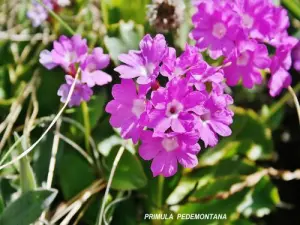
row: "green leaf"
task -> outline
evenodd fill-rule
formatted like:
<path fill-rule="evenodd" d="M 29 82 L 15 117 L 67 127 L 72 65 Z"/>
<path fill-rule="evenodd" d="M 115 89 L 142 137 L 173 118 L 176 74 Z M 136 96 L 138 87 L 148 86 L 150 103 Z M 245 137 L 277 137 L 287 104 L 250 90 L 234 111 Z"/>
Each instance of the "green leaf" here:
<path fill-rule="evenodd" d="M 102 0 L 101 5 L 103 17 L 104 22 L 107 27 L 111 24 L 117 23 L 122 19 L 126 21 L 130 20 L 134 20 L 136 22 L 140 24 L 144 24 L 145 23 L 146 13 L 146 5 L 151 1 L 147 0 L 137 0 L 133 1 L 121 0 Z"/>
<path fill-rule="evenodd" d="M 269 214 L 276 206 L 280 201 L 279 194 L 277 189 L 272 183 L 269 177 L 265 176 L 255 185 L 255 187 L 248 194 L 244 201 L 240 207 L 239 211 L 241 211 L 244 215 L 248 217 L 248 216 L 253 215 L 257 217 L 262 217 Z"/>
<path fill-rule="evenodd" d="M 73 149 L 70 147 L 65 146 L 64 152 L 59 163 L 57 170 L 58 170 L 57 174 L 58 174 L 60 186 L 65 200 L 69 200 L 81 191 L 86 188 L 92 184 L 92 182 L 96 180 L 96 176 L 93 169 L 83 157 Z"/>
<path fill-rule="evenodd" d="M 9 205 L 3 212 L 0 216 L 0 224 L 11 225 L 28 225 L 36 221 L 40 216 L 45 209 L 48 208 L 56 196 L 57 195 L 57 191 L 53 189 L 52 190 L 40 189 L 33 191 L 29 191 L 20 196 L 20 197 Z"/>
<path fill-rule="evenodd" d="M 244 146 L 239 153 L 248 155 L 246 156 L 253 160 L 270 160 L 274 157 L 273 144 L 271 133 L 271 130 L 265 126 L 261 120 L 260 116 L 255 113 L 254 111 L 250 110 L 245 110 L 241 108 L 235 108 L 234 122 L 233 123 L 232 128 L 234 132 L 232 138 L 237 141 L 244 142 L 246 141 L 248 148 Z M 240 126 L 241 121 L 244 121 L 242 127 Z"/>
<path fill-rule="evenodd" d="M 261 112 L 261 115 L 263 119 L 269 118 L 266 121 L 266 125 L 272 129 L 273 130 L 274 130 L 280 126 L 283 118 L 284 116 L 284 110 L 285 109 L 281 108 L 277 111 L 274 114 L 270 115 L 270 107 L 266 105 L 263 105 Z"/>
<path fill-rule="evenodd" d="M 29 160 L 27 156 L 24 156 L 24 157 L 20 159 L 20 177 L 21 189 L 23 193 L 27 192 L 28 191 L 36 189 L 37 186 L 35 176 L 31 166 Z M 24 150 L 20 143 L 19 146 L 19 154 L 22 154 Z M 16 133 L 14 134 L 15 140 L 16 141 L 20 138 Z M 22 144 L 24 147 L 24 149 L 26 145 L 25 144 L 26 139 L 22 139 Z"/>
<path fill-rule="evenodd" d="M 118 190 L 135 190 L 144 187 L 147 183 L 147 178 L 143 170 L 143 168 L 137 156 L 127 150 L 125 150 L 120 160 L 113 178 L 112 184 L 112 188 Z M 116 146 L 111 150 L 109 154 L 105 159 L 105 166 L 106 164 L 105 173 L 106 179 L 108 179 L 113 163 L 117 153 L 120 146 Z"/>
<path fill-rule="evenodd" d="M 130 50 L 138 49 L 138 46 L 141 39 L 144 33 L 143 27 L 139 25 L 135 25 L 131 20 L 127 23 L 123 22 L 125 21 L 120 21 L 120 23 L 115 25 L 117 26 L 112 28 L 110 32 L 111 34 L 104 37 L 104 43 L 110 55 L 110 56 L 116 65 L 119 64 L 118 56 L 122 53 L 126 53 Z"/>
<path fill-rule="evenodd" d="M 97 124 L 100 118 L 103 114 L 104 110 L 104 106 L 107 99 L 107 95 L 104 91 L 100 91 L 100 92 L 92 96 L 91 100 L 88 102 L 87 103 L 89 115 L 91 129 L 93 129 Z M 71 109 L 75 111 L 74 112 L 72 116 L 74 120 L 78 121 L 79 123 L 84 124 L 83 117 L 82 107 L 78 107 L 73 109 Z"/>

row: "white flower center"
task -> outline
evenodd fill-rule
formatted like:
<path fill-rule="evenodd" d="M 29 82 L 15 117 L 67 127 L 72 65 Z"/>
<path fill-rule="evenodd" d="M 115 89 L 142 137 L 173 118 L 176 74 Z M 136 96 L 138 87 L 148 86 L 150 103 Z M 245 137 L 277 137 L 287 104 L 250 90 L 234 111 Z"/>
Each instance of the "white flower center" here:
<path fill-rule="evenodd" d="M 141 114 L 145 111 L 146 107 L 146 105 L 144 101 L 145 100 L 139 99 L 135 99 L 133 102 L 132 113 L 138 118 L 139 118 Z"/>
<path fill-rule="evenodd" d="M 213 25 L 212 35 L 217 38 L 220 39 L 222 39 L 226 34 L 227 30 L 224 24 L 219 22 Z"/>
<path fill-rule="evenodd" d="M 176 150 L 179 146 L 178 141 L 176 137 L 171 137 L 173 138 L 164 138 L 161 143 L 162 143 L 162 145 L 167 152 L 170 152 Z"/>
<path fill-rule="evenodd" d="M 166 116 L 170 117 L 177 118 L 179 114 L 183 109 L 184 108 L 182 104 L 178 101 L 174 99 L 174 100 L 171 101 L 173 102 L 168 103 L 166 109 Z"/>
<path fill-rule="evenodd" d="M 145 66 L 140 68 L 141 74 L 141 76 L 147 77 L 152 74 L 155 68 L 154 64 L 150 63 L 146 65 Z"/>
<path fill-rule="evenodd" d="M 251 15 L 246 14 L 242 16 L 242 22 L 245 27 L 249 29 L 252 28 L 253 24 L 254 24 L 254 20 L 253 17 L 249 16 Z"/>
<path fill-rule="evenodd" d="M 72 51 L 73 52 L 66 52 L 64 58 L 66 62 L 70 62 L 70 63 L 76 60 L 77 56 L 76 52 Z"/>
<path fill-rule="evenodd" d="M 237 59 L 237 65 L 242 66 L 246 66 L 248 64 L 250 56 L 248 52 L 244 52 L 242 53 L 241 53 Z"/>

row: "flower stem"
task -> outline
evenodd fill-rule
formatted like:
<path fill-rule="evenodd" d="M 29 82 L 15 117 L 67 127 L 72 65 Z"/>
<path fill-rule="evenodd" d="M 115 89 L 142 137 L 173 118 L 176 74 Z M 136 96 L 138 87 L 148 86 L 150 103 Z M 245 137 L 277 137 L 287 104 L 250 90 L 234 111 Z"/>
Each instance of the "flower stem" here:
<path fill-rule="evenodd" d="M 288 90 L 292 96 L 293 97 L 294 103 L 296 107 L 297 112 L 299 121 L 299 125 L 300 123 L 300 107 L 298 99 L 296 94 L 291 86 L 290 87 L 289 85 Z"/>
<path fill-rule="evenodd" d="M 161 174 L 158 178 L 158 198 L 157 198 L 158 200 L 157 204 L 159 208 L 162 208 L 163 202 L 163 196 L 164 182 L 164 178 Z"/>
<path fill-rule="evenodd" d="M 90 120 L 88 108 L 87 104 L 84 100 L 81 104 L 82 111 L 83 115 L 84 126 L 85 130 L 85 146 L 86 150 L 91 157 L 92 155 L 90 147 L 89 140 L 91 132 Z"/>
<path fill-rule="evenodd" d="M 290 99 L 290 93 L 286 93 L 278 102 L 271 106 L 269 115 L 264 119 L 264 122 L 268 121 L 286 102 Z M 300 83 L 298 84 L 294 87 L 294 91 L 293 91 L 295 94 L 299 92 L 300 90 Z"/>
<path fill-rule="evenodd" d="M 68 31 L 71 35 L 74 35 L 76 33 L 62 18 L 52 10 L 44 4 L 41 0 L 37 0 L 43 7 L 47 9 L 47 10 L 61 25 L 65 27 L 66 31 L 67 29 Z"/>
<path fill-rule="evenodd" d="M 123 153 L 124 153 L 125 147 L 122 145 L 118 151 L 118 152 L 113 163 L 113 165 L 110 174 L 109 178 L 105 192 L 102 202 L 101 208 L 98 221 L 98 225 L 101 225 L 102 223 L 103 217 L 105 206 L 108 196 L 109 192 L 112 182 L 112 180 L 114 176 L 117 166 L 120 160 Z"/>

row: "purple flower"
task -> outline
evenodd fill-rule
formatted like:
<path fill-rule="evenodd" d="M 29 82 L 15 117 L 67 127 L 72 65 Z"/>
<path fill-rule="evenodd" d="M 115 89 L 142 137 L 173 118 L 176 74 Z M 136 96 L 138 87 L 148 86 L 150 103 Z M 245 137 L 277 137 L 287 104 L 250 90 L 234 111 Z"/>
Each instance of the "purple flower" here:
<path fill-rule="evenodd" d="M 191 168 L 195 167 L 198 163 L 197 154 L 200 150 L 199 144 L 197 144 L 198 138 L 195 133 L 175 134 L 169 134 L 162 137 L 153 137 L 153 133 L 150 131 L 144 131 L 140 138 L 142 143 L 139 149 L 139 153 L 141 157 L 145 160 L 153 160 L 151 165 L 151 169 L 153 173 L 153 176 L 162 175 L 166 177 L 173 176 L 177 171 L 177 164 L 178 162 L 183 166 L 187 168 Z"/>
<path fill-rule="evenodd" d="M 294 69 L 298 71 L 299 73 L 300 71 L 300 41 L 298 41 L 297 45 L 293 48 L 292 53 L 293 65 Z"/>
<path fill-rule="evenodd" d="M 40 54 L 39 62 L 45 67 L 49 70 L 50 70 L 56 67 L 57 66 L 59 65 L 53 61 L 52 55 L 50 51 L 48 50 L 43 50 Z"/>
<path fill-rule="evenodd" d="M 139 90 L 136 89 L 135 83 L 131 80 L 126 79 L 122 79 L 121 84 L 117 84 L 113 86 L 112 93 L 114 99 L 107 104 L 106 108 L 106 112 L 111 114 L 110 124 L 116 128 L 121 128 L 121 134 L 124 139 L 132 138 L 132 139 L 135 144 L 138 140 L 140 135 L 144 127 L 144 124 L 147 118 L 146 117 L 147 101 L 145 95 L 147 91 L 143 86 L 139 86 Z"/>
<path fill-rule="evenodd" d="M 240 31 L 239 24 L 239 20 L 238 16 L 233 13 L 232 7 L 229 3 L 227 4 L 222 1 L 210 1 L 201 2 L 198 6 L 198 12 L 194 15 L 192 19 L 195 27 L 191 34 L 191 37 L 196 40 L 196 46 L 203 50 L 207 49 L 211 57 L 215 59 L 223 55 L 228 56 L 234 49 L 237 35 Z"/>
<path fill-rule="evenodd" d="M 218 95 L 223 94 L 224 90 L 224 73 L 222 69 L 218 68 L 212 67 L 207 64 L 207 68 L 203 72 L 202 68 L 195 68 L 190 71 L 189 82 L 189 83 L 194 85 L 194 86 L 197 90 L 202 92 L 207 95 L 208 95 L 213 92 L 217 93 Z"/>
<path fill-rule="evenodd" d="M 64 68 L 64 69 L 68 74 L 75 75 L 76 73 L 76 63 L 82 63 L 85 59 L 87 55 L 88 49 L 87 43 L 86 39 L 82 39 L 80 35 L 75 35 L 70 38 L 67 37 L 63 35 L 59 37 L 59 41 L 54 41 L 54 47 L 52 51 L 51 52 L 53 63 L 55 63 L 59 65 Z"/>
<path fill-rule="evenodd" d="M 269 0 L 259 0 L 261 1 L 253 0 L 235 0 L 235 5 L 234 10 L 237 12 L 241 19 L 241 25 L 243 29 L 249 37 L 262 40 L 266 40 L 270 36 L 272 29 L 272 25 L 274 24 L 272 16 L 273 16 L 272 11 L 272 6 Z"/>
<path fill-rule="evenodd" d="M 224 67 L 224 72 L 227 79 L 227 84 L 231 86 L 237 85 L 241 77 L 242 81 L 244 87 L 251 89 L 256 84 L 262 84 L 262 77 L 260 71 L 261 69 L 265 69 L 269 67 L 271 62 L 268 56 L 268 51 L 265 45 L 259 44 L 254 40 L 252 41 L 244 41 L 240 42 L 236 53 L 231 55 L 223 62 L 230 65 Z"/>
<path fill-rule="evenodd" d="M 198 91 L 192 91 L 191 87 L 188 87 L 186 79 L 175 79 L 175 78 L 168 83 L 166 88 L 160 88 L 156 91 L 153 92 L 152 96 L 151 101 L 153 108 L 149 113 L 149 122 L 148 127 L 153 128 L 155 136 L 160 136 L 168 130 L 178 133 L 183 133 L 188 131 L 190 123 L 193 121 L 193 116 L 189 111 L 198 104 L 203 99 L 203 95 Z"/>
<path fill-rule="evenodd" d="M 76 80 L 76 82 L 74 90 L 69 103 L 69 107 L 75 106 L 79 106 L 82 101 L 89 101 L 93 93 L 92 89 L 85 84 L 82 83 L 78 80 Z M 72 76 L 68 75 L 66 75 L 65 78 L 66 79 L 66 83 L 61 85 L 57 93 L 59 97 L 60 95 L 61 97 L 61 102 L 64 103 L 66 102 L 72 85 L 74 81 L 74 79 Z"/>
<path fill-rule="evenodd" d="M 196 116 L 195 128 L 199 133 L 200 139 L 202 139 L 206 146 L 215 146 L 218 142 L 218 138 L 217 134 L 224 136 L 231 136 L 231 130 L 229 126 L 232 122 L 233 113 L 229 108 L 228 110 L 228 105 L 232 104 L 233 100 L 230 95 L 225 94 L 221 95 L 211 94 L 204 103 L 199 106 L 195 112 Z"/>
<path fill-rule="evenodd" d="M 270 90 L 269 92 L 272 97 L 276 96 L 280 93 L 283 88 L 288 88 L 286 87 L 290 86 L 292 80 L 290 74 L 289 75 L 288 71 L 290 68 L 292 63 L 291 58 L 291 51 L 293 47 L 294 46 L 288 45 L 283 45 L 279 47 L 278 47 L 275 54 L 272 59 L 271 70 L 271 77 L 268 83 L 268 86 Z"/>
<path fill-rule="evenodd" d="M 181 76 L 187 74 L 191 69 L 196 68 L 199 70 L 205 71 L 205 70 L 207 66 L 205 62 L 203 60 L 202 56 L 199 52 L 199 49 L 193 46 L 186 45 L 185 50 L 177 59 L 176 54 L 176 50 L 173 48 L 169 48 L 168 55 L 164 58 L 163 63 L 161 67 L 160 72 L 163 76 L 169 77 L 169 79 L 173 78 L 177 76 Z"/>
<path fill-rule="evenodd" d="M 166 54 L 168 49 L 166 43 L 165 39 L 163 35 L 158 34 L 152 39 L 150 35 L 145 36 L 140 43 L 140 51 L 131 51 L 127 54 L 122 54 L 119 56 L 119 60 L 128 65 L 121 65 L 114 69 L 120 73 L 120 77 L 126 79 L 137 78 L 137 83 L 142 84 L 148 84 L 155 80 L 158 75 L 159 71 L 159 65 Z"/>
<path fill-rule="evenodd" d="M 46 8 L 39 3 L 37 1 L 33 0 L 31 8 L 29 9 L 27 13 L 27 17 L 31 20 L 32 24 L 33 27 L 37 27 L 41 25 L 43 22 L 47 20 L 48 16 L 48 12 Z M 53 9 L 53 5 L 51 2 L 51 0 L 43 0 L 43 2 L 48 8 L 52 10 Z"/>
<path fill-rule="evenodd" d="M 100 70 L 108 66 L 110 59 L 108 55 L 107 54 L 103 54 L 103 49 L 101 48 L 95 48 L 92 53 L 92 54 L 87 56 L 84 62 L 80 66 L 82 70 L 82 75 L 81 79 L 83 83 L 85 83 L 90 87 L 92 87 L 96 85 L 100 85 L 101 86 L 106 84 L 112 81 L 112 77 L 108 74 Z"/>

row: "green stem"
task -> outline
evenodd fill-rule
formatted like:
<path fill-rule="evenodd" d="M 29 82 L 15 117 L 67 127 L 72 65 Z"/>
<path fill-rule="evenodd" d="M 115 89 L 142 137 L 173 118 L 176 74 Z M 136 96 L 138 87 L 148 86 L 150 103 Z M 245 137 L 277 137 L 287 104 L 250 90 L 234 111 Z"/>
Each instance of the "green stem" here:
<path fill-rule="evenodd" d="M 299 21 L 300 19 L 300 8 L 298 4 L 293 0 L 282 0 L 282 5 L 288 9 Z"/>
<path fill-rule="evenodd" d="M 67 31 L 68 29 L 68 32 L 72 35 L 74 35 L 76 33 L 62 18 L 52 10 L 44 4 L 41 0 L 36 0 L 44 7 L 45 7 L 50 14 L 63 26 L 64 26 Z"/>
<path fill-rule="evenodd" d="M 91 132 L 90 120 L 88 108 L 87 104 L 84 100 L 81 105 L 83 116 L 84 125 L 85 131 L 85 146 L 86 150 L 91 157 L 92 155 L 90 147 L 89 140 L 89 139 Z"/>
<path fill-rule="evenodd" d="M 264 121 L 268 121 L 281 107 L 283 107 L 284 104 L 289 100 L 291 96 L 289 92 L 285 94 L 278 102 L 271 106 L 269 115 L 264 120 Z M 295 93 L 297 94 L 300 90 L 300 83 L 299 83 L 293 88 Z"/>

